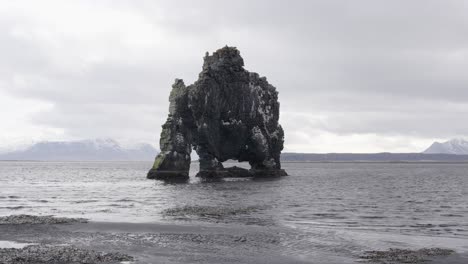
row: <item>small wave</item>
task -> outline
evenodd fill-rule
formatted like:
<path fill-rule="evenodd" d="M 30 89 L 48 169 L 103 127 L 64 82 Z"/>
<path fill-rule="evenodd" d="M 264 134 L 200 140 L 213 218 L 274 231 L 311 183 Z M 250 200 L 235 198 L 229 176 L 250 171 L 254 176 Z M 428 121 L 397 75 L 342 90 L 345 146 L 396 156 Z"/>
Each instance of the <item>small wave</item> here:
<path fill-rule="evenodd" d="M 101 209 L 103 210 L 98 210 L 95 212 L 104 213 L 109 213 L 113 211 L 110 209 Z"/>
<path fill-rule="evenodd" d="M 317 213 L 313 214 L 313 216 L 321 218 L 336 219 L 334 220 L 339 219 L 348 219 L 346 218 L 348 217 L 344 216 L 334 213 Z"/>
<path fill-rule="evenodd" d="M 80 200 L 76 201 L 71 202 L 77 204 L 85 203 L 89 203 L 98 202 L 98 200 Z"/>
<path fill-rule="evenodd" d="M 443 228 L 446 227 L 456 227 L 460 225 L 457 224 L 439 224 L 438 226 Z"/>
<path fill-rule="evenodd" d="M 437 227 L 433 224 L 429 224 L 431 223 L 427 224 L 420 224 L 410 225 L 410 227 L 417 228 L 432 228 Z"/>
<path fill-rule="evenodd" d="M 21 198 L 18 196 L 10 195 L 12 196 L 8 196 L 8 198 L 13 199 Z"/>
<path fill-rule="evenodd" d="M 330 217 L 332 218 L 337 216 L 339 214 L 331 213 L 316 213 L 312 215 L 315 215 L 313 216 L 324 217 Z"/>
<path fill-rule="evenodd" d="M 134 204 L 108 204 L 107 206 L 111 207 L 124 208 L 133 208 L 134 206 Z"/>
<path fill-rule="evenodd" d="M 463 217 L 463 215 L 453 214 L 441 214 L 441 216 L 448 217 Z"/>
<path fill-rule="evenodd" d="M 384 216 L 359 216 L 359 218 L 366 219 L 384 219 L 388 217 Z"/>
<path fill-rule="evenodd" d="M 126 198 L 122 199 L 116 200 L 116 202 L 133 202 L 135 201 L 131 199 L 127 199 Z"/>
<path fill-rule="evenodd" d="M 8 207 L 8 206 L 6 207 L 1 207 L 3 208 L 11 210 L 18 210 L 26 208 L 32 208 L 28 206 L 14 206 Z"/>

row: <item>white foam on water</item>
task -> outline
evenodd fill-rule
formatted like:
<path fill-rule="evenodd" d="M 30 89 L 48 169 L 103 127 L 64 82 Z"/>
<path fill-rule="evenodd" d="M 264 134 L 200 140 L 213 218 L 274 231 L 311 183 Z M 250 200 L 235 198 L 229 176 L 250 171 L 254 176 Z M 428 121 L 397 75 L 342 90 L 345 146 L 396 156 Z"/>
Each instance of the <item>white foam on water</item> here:
<path fill-rule="evenodd" d="M 30 245 L 34 245 L 33 244 L 29 243 L 20 243 L 12 241 L 4 241 L 0 240 L 0 248 L 16 248 L 18 249 L 23 248 Z"/>

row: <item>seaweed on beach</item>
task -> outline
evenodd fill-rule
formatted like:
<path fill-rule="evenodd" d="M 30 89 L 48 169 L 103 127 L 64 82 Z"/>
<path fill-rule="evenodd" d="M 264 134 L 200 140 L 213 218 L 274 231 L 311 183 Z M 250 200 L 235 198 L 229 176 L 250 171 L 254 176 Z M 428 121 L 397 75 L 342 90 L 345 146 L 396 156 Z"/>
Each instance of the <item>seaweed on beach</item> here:
<path fill-rule="evenodd" d="M 449 249 L 435 248 L 424 248 L 416 250 L 403 249 L 393 248 L 388 249 L 390 250 L 382 251 L 366 251 L 363 255 L 359 256 L 362 259 L 366 260 L 371 263 L 388 264 L 411 263 L 422 263 L 428 261 L 432 257 L 447 256 L 455 252 Z"/>
<path fill-rule="evenodd" d="M 182 207 L 178 207 L 167 209 L 163 211 L 163 215 L 168 216 L 182 217 L 187 216 L 194 216 L 210 218 L 215 218 L 220 219 L 228 216 L 243 215 L 251 213 L 256 211 L 260 208 L 254 206 L 244 207 L 229 207 L 207 206 L 184 206 Z"/>
<path fill-rule="evenodd" d="M 178 207 L 167 209 L 162 212 L 163 216 L 181 220 L 199 220 L 213 222 L 241 222 L 248 225 L 259 225 L 264 226 L 273 224 L 273 222 L 269 219 L 260 218 L 251 216 L 251 214 L 259 211 L 265 208 L 258 206 L 236 207 L 205 206 L 181 206 L 183 207 Z"/>
<path fill-rule="evenodd" d="M 56 224 L 79 223 L 85 223 L 89 220 L 82 218 L 75 218 L 57 217 L 51 216 L 53 215 L 43 216 L 27 215 L 21 214 L 23 215 L 13 215 L 0 217 L 0 225 L 9 225 L 32 224 Z"/>
<path fill-rule="evenodd" d="M 250 225 L 269 226 L 274 225 L 274 222 L 271 218 L 258 216 L 254 214 L 269 207 L 267 206 L 247 206 L 243 207 L 229 206 L 201 206 L 197 205 L 193 206 L 187 205 L 186 206 L 176 207 L 167 209 L 162 212 L 164 217 L 170 217 L 179 220 L 184 220 L 188 221 L 193 220 L 197 220 L 220 223 L 219 222 L 225 223 L 234 222 Z"/>
<path fill-rule="evenodd" d="M 5 249 L 0 249 L 0 263 L 5 264 L 19 264 L 34 263 L 38 264 L 47 263 L 65 263 L 69 264 L 100 263 L 104 263 L 108 264 L 115 263 L 119 263 L 123 261 L 132 261 L 133 257 L 120 253 L 103 253 L 90 250 L 82 249 L 72 246 L 37 245 L 31 245 L 26 247 L 18 249 L 13 248 Z"/>

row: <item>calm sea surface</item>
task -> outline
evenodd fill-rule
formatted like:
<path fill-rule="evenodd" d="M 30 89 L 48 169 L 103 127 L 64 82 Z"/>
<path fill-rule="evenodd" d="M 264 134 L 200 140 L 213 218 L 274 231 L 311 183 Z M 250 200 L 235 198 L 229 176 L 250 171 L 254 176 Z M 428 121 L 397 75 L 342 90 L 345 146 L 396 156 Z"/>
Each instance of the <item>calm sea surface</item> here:
<path fill-rule="evenodd" d="M 291 230 L 285 234 L 284 246 L 300 253 L 322 248 L 341 251 L 408 246 L 420 247 L 437 246 L 452 248 L 460 252 L 468 252 L 468 164 L 419 164 L 377 163 L 286 163 L 282 165 L 291 176 L 273 180 L 227 179 L 219 181 L 203 181 L 192 176 L 196 173 L 195 167 L 191 172 L 192 177 L 187 184 L 169 184 L 144 178 L 151 162 L 0 162 L 0 215 L 29 214 L 85 217 L 97 221 L 132 222 L 198 223 L 202 225 L 254 225 Z"/>

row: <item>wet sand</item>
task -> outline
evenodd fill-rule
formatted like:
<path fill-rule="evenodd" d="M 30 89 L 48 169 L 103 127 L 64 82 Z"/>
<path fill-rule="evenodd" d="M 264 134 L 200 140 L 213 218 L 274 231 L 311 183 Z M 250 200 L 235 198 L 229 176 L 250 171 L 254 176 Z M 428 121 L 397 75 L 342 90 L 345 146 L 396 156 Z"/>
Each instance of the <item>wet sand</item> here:
<path fill-rule="evenodd" d="M 0 225 L 0 240 L 26 243 L 52 245 L 71 245 L 78 248 L 104 252 L 117 252 L 134 257 L 136 263 L 309 263 L 278 254 L 277 250 L 280 245 L 280 234 L 271 231 L 260 227 L 251 228 L 213 227 L 207 228 L 194 225 L 173 225 L 92 222 L 58 225 L 40 224 Z"/>
<path fill-rule="evenodd" d="M 297 263 L 344 263 L 369 262 L 356 256 L 343 257 L 339 256 L 333 257 L 317 254 L 317 258 L 296 256 L 293 251 L 286 251 L 283 247 L 283 237 L 292 235 L 290 230 L 274 227 L 250 226 L 241 225 L 237 226 L 220 224 L 214 225 L 179 224 L 127 223 L 93 222 L 84 223 L 76 222 L 61 224 L 0 224 L 0 241 L 11 241 L 42 245 L 68 245 L 80 249 L 106 253 L 117 253 L 132 256 L 135 263 Z M 439 264 L 445 263 L 462 264 L 468 263 L 468 255 L 460 255 L 456 253 L 448 256 L 434 257 L 430 263 Z M 375 261 L 370 263 L 399 263 L 393 262 Z"/>

